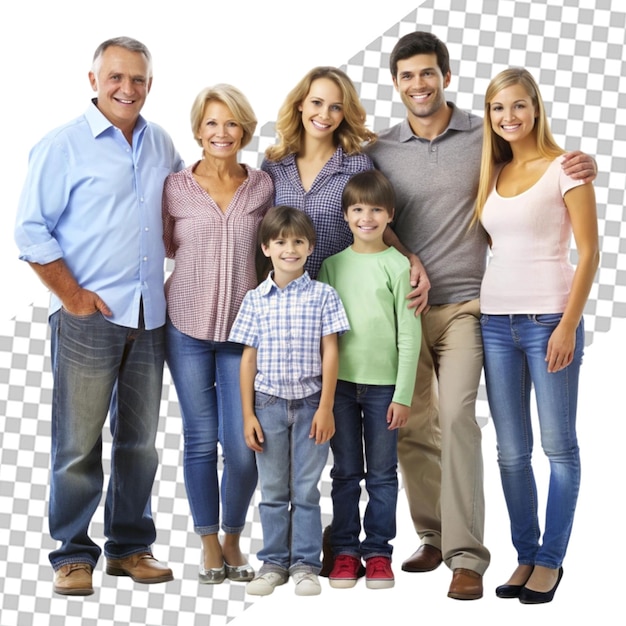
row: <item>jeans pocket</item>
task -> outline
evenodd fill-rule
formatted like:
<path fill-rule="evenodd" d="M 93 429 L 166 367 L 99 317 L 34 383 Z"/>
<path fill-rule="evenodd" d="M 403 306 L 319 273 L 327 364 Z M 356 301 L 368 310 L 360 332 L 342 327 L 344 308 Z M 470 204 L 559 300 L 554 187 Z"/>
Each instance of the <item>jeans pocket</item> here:
<path fill-rule="evenodd" d="M 554 328 L 559 324 L 562 318 L 562 313 L 558 313 L 554 314 L 534 314 L 530 316 L 533 323 L 534 324 L 541 327 Z"/>
<path fill-rule="evenodd" d="M 315 408 L 319 407 L 319 403 L 321 398 L 321 391 L 319 391 L 305 398 L 304 401 L 310 406 L 314 408 Z"/>
<path fill-rule="evenodd" d="M 480 318 L 480 323 L 483 328 L 488 322 L 489 320 L 489 315 L 487 314 L 481 314 L 479 320 Z"/>
<path fill-rule="evenodd" d="M 255 393 L 255 410 L 264 409 L 276 403 L 277 397 L 257 391 Z"/>
<path fill-rule="evenodd" d="M 61 311 L 63 315 L 66 315 L 77 320 L 82 320 L 82 319 L 86 320 L 91 318 L 95 318 L 96 316 L 101 315 L 100 310 L 96 310 L 91 313 L 85 314 L 75 314 L 70 312 L 65 308 L 61 307 Z"/>

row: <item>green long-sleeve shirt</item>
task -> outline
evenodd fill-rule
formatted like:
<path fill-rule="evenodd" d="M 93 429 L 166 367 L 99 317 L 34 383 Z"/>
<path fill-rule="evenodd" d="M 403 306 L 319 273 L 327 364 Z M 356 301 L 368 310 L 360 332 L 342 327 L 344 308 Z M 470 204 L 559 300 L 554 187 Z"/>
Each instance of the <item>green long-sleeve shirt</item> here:
<path fill-rule="evenodd" d="M 407 306 L 406 296 L 411 289 L 409 279 L 409 261 L 393 247 L 379 253 L 359 254 L 348 248 L 326 259 L 323 263 L 317 279 L 334 287 L 339 294 L 348 316 L 351 330 L 339 337 L 339 379 L 354 383 L 376 385 L 395 385 L 394 402 L 407 406 L 411 405 L 421 341 L 421 322 Z"/>

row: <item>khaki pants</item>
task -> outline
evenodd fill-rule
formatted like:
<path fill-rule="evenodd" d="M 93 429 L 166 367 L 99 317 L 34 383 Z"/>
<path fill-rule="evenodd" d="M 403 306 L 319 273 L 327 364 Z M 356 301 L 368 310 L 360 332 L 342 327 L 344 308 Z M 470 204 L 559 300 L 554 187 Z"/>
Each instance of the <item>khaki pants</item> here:
<path fill-rule="evenodd" d="M 491 556 L 483 544 L 484 514 L 483 468 L 480 429 L 475 418 L 475 406 L 482 366 L 482 349 L 478 299 L 467 302 L 433 306 L 422 318 L 422 344 L 410 417 L 407 426 L 399 430 L 398 450 L 400 466 L 414 526 L 423 542 L 441 549 L 444 560 L 450 569 L 465 568 L 484 574 Z"/>

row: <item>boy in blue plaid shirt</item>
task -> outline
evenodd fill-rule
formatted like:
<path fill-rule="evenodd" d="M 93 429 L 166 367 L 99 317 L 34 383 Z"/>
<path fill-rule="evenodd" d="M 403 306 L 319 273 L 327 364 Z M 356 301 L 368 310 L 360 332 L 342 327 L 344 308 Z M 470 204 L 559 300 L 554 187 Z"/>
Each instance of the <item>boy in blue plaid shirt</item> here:
<path fill-rule="evenodd" d="M 348 320 L 336 291 L 330 286 L 310 279 L 303 266 L 312 251 L 316 238 L 314 226 L 307 214 L 292 207 L 278 206 L 269 210 L 260 227 L 261 251 L 272 260 L 273 270 L 264 282 L 246 295 L 228 339 L 245 345 L 241 365 L 241 388 L 246 444 L 256 452 L 262 496 L 259 508 L 265 544 L 256 556 L 264 563 L 255 579 L 247 584 L 246 591 L 253 595 L 268 595 L 291 576 L 296 583 L 296 595 L 316 595 L 322 592 L 317 576 L 321 567 L 320 555 L 322 533 L 318 483 L 327 460 L 330 439 L 335 432 L 333 406 L 338 367 L 337 335 L 349 330 Z"/>

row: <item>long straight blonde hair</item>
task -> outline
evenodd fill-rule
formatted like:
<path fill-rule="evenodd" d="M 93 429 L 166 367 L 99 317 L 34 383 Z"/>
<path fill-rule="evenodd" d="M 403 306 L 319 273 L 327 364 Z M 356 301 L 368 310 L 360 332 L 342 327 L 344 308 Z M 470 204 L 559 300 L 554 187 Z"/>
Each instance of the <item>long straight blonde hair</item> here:
<path fill-rule="evenodd" d="M 539 154 L 545 159 L 553 159 L 565 152 L 555 141 L 550 129 L 543 100 L 536 82 L 530 73 L 526 69 L 513 67 L 502 71 L 492 79 L 486 91 L 484 107 L 482 155 L 481 160 L 480 177 L 474 216 L 471 224 L 480 220 L 483 208 L 492 188 L 494 175 L 497 165 L 509 162 L 512 158 L 511 144 L 495 133 L 492 128 L 490 116 L 491 104 L 498 93 L 508 87 L 519 84 L 524 88 L 531 100 L 535 109 L 536 119 L 533 130 Z"/>

